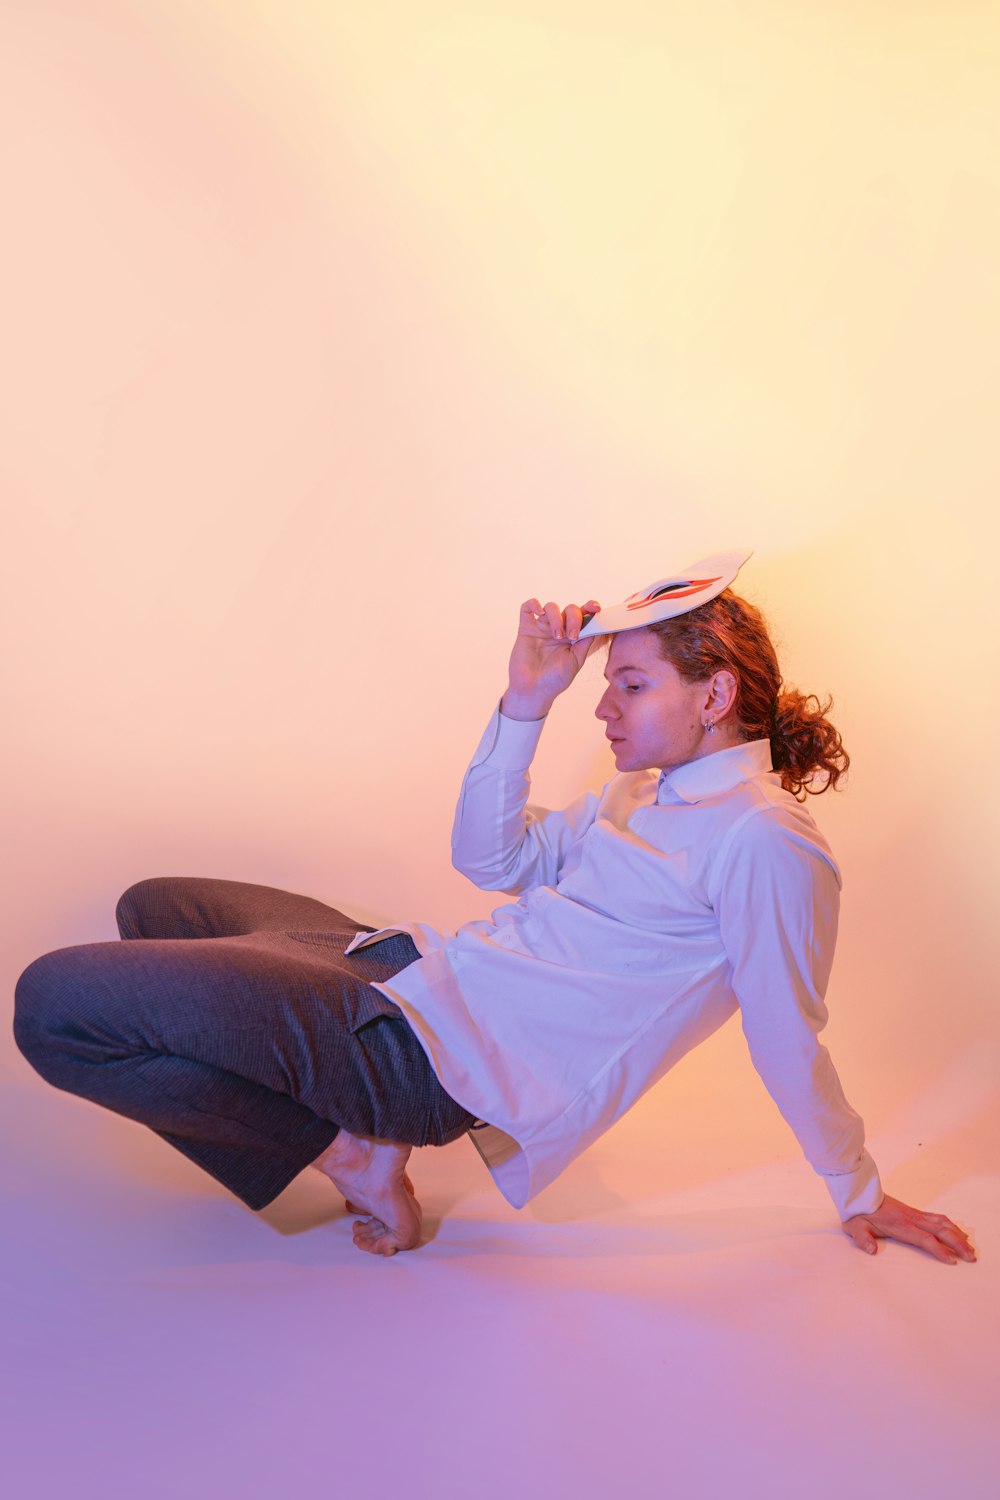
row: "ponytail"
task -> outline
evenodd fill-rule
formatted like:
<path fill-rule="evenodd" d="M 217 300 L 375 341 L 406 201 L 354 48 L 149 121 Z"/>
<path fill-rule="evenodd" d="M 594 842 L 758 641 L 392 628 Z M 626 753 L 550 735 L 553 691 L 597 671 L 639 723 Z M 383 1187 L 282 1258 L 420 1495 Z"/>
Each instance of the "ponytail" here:
<path fill-rule="evenodd" d="M 779 694 L 770 740 L 774 769 L 779 772 L 783 787 L 801 801 L 807 793 L 816 795 L 835 787 L 848 769 L 850 760 L 837 728 L 825 717 L 832 705 L 832 698 L 822 704 L 816 695 L 802 693 L 795 689 L 786 689 Z"/>
<path fill-rule="evenodd" d="M 826 716 L 833 703 L 783 685 L 776 654 L 763 613 L 728 589 L 712 600 L 683 614 L 647 627 L 657 637 L 661 653 L 687 682 L 703 681 L 721 669 L 731 671 L 737 681 L 736 720 L 743 740 L 769 738 L 774 768 L 780 775 L 783 787 L 801 801 L 808 794 L 819 794 L 836 786 L 850 764 L 839 733 Z"/>

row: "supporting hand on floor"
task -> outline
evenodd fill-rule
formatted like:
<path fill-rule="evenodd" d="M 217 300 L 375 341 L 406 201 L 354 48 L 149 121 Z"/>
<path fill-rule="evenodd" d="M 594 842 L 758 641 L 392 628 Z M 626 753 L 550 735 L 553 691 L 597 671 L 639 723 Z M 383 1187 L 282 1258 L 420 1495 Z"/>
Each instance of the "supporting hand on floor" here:
<path fill-rule="evenodd" d="M 876 1252 L 878 1238 L 894 1239 L 921 1248 L 940 1260 L 953 1265 L 958 1258 L 972 1263 L 978 1258 L 966 1234 L 945 1215 L 925 1213 L 887 1195 L 878 1209 L 872 1213 L 856 1215 L 843 1222 L 842 1228 L 860 1249 L 872 1254 Z"/>

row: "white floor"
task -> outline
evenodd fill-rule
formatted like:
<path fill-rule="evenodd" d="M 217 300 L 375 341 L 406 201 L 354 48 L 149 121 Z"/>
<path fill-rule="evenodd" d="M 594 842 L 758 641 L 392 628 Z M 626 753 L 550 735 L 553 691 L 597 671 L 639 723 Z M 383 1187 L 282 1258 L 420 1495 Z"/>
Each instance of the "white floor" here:
<path fill-rule="evenodd" d="M 949 1267 L 895 1244 L 867 1259 L 841 1235 L 825 1196 L 741 1054 L 738 1028 L 732 1025 L 683 1065 L 527 1211 L 514 1213 L 497 1194 L 469 1142 L 414 1154 L 412 1166 L 431 1238 L 417 1251 L 382 1262 L 353 1250 L 349 1221 L 319 1174 L 305 1174 L 265 1213 L 256 1217 L 144 1129 L 48 1088 L 15 1056 L 8 1060 L 2 1109 L 6 1129 L 2 1434 L 5 1493 L 19 1500 L 201 1500 L 315 1494 L 375 1497 L 652 1496 L 993 1498 L 998 1492 L 998 1200 L 995 1150 L 985 1124 L 997 1114 L 983 1059 L 969 1059 L 923 1109 L 919 1143 L 907 1118 L 869 1122 L 870 1141 L 895 1194 L 955 1216 L 976 1238 L 980 1263 Z"/>

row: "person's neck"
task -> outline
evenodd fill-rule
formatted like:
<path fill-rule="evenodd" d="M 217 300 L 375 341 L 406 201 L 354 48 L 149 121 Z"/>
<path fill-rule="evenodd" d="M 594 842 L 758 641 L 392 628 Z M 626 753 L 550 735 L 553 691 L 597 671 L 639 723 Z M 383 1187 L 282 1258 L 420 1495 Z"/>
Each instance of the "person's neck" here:
<path fill-rule="evenodd" d="M 723 723 L 716 725 L 712 732 L 705 730 L 696 753 L 690 758 L 694 761 L 747 742 L 736 727 Z"/>

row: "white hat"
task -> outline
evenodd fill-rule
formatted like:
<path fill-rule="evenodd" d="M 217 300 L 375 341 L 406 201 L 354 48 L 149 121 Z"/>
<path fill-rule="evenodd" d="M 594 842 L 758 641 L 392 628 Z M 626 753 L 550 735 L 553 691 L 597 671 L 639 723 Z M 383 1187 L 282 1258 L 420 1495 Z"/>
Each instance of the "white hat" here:
<path fill-rule="evenodd" d="M 635 593 L 621 603 L 604 608 L 587 620 L 580 632 L 580 638 L 615 633 L 645 626 L 683 614 L 714 598 L 733 582 L 742 566 L 752 554 L 752 549 L 721 553 L 694 563 Z"/>

